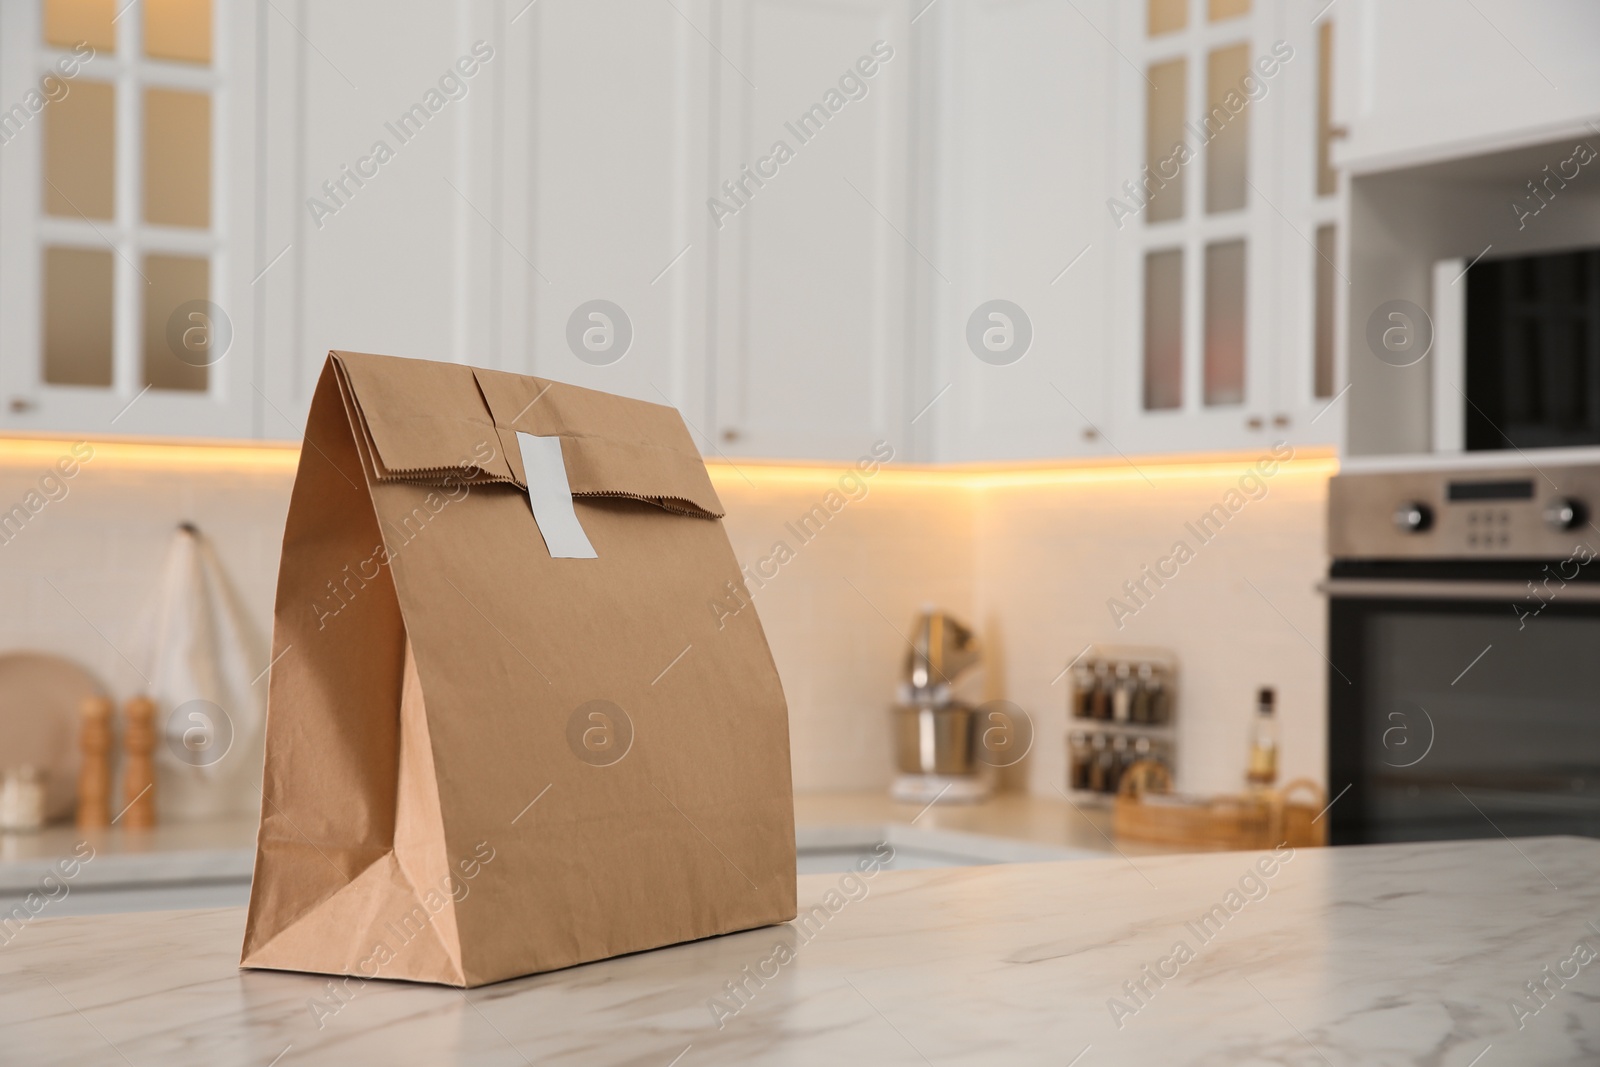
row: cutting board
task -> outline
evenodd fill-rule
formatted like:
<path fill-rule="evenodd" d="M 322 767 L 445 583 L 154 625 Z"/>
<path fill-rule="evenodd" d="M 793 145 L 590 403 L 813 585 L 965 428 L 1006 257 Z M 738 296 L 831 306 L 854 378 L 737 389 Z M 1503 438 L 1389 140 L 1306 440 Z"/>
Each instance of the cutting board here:
<path fill-rule="evenodd" d="M 77 739 L 80 708 L 85 698 L 103 693 L 102 687 L 84 668 L 64 658 L 37 652 L 0 653 L 0 772 L 31 763 L 48 774 L 46 814 L 50 821 L 70 817 L 74 811 L 80 752 Z"/>

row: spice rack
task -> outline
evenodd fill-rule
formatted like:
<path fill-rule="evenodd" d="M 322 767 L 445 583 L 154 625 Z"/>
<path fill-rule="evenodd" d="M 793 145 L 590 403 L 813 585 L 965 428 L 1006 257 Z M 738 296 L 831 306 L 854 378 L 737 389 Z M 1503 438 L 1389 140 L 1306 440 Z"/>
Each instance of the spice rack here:
<path fill-rule="evenodd" d="M 1073 800 L 1107 805 L 1116 794 L 1124 773 L 1138 761 L 1157 762 L 1175 777 L 1178 664 L 1176 656 L 1167 649 L 1126 646 L 1092 646 L 1072 665 L 1068 699 L 1068 786 Z"/>

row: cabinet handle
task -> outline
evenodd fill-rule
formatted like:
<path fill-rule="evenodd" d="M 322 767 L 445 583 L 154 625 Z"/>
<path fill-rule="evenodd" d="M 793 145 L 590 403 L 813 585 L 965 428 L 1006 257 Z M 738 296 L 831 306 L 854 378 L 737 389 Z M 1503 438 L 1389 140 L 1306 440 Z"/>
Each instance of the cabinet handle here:
<path fill-rule="evenodd" d="M 1082 436 L 1083 440 L 1091 442 L 1098 440 L 1100 435 L 1096 429 L 1092 427 L 1087 427 L 1082 430 Z"/>
<path fill-rule="evenodd" d="M 1262 417 L 1253 415 L 1248 417 L 1245 421 L 1246 427 L 1251 430 L 1261 430 L 1264 426 L 1264 421 Z"/>
<path fill-rule="evenodd" d="M 722 440 L 726 443 L 733 443 L 739 441 L 742 435 L 738 429 L 728 428 L 723 430 L 721 434 Z"/>
<path fill-rule="evenodd" d="M 1287 428 L 1291 423 L 1291 418 L 1286 414 L 1281 413 L 1273 416 L 1272 423 L 1275 428 Z"/>
<path fill-rule="evenodd" d="M 35 410 L 37 406 L 36 402 L 30 398 L 18 396 L 13 396 L 9 402 L 9 407 L 12 413 L 26 413 Z"/>

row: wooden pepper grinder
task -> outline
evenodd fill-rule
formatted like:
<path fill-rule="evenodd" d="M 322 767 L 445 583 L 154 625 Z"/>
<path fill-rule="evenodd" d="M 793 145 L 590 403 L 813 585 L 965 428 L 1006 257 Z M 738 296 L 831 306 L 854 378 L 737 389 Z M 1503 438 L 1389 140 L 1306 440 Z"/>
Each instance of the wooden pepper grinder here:
<path fill-rule="evenodd" d="M 135 697 L 129 700 L 125 708 L 123 798 L 125 809 L 119 820 L 129 829 L 147 829 L 155 825 L 155 793 L 152 754 L 155 741 L 154 720 L 154 703 L 145 697 Z"/>
<path fill-rule="evenodd" d="M 110 761 L 112 704 L 108 698 L 97 696 L 86 698 L 80 708 L 80 731 L 79 738 L 81 759 L 77 785 L 76 826 L 81 829 L 105 827 L 110 821 L 111 770 Z"/>

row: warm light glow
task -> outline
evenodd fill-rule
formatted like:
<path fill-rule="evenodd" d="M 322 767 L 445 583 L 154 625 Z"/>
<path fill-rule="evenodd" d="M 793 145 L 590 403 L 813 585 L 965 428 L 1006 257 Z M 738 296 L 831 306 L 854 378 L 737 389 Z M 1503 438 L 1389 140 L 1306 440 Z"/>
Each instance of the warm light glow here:
<path fill-rule="evenodd" d="M 64 456 L 71 457 L 73 444 L 86 440 L 94 449 L 93 458 L 85 464 L 96 471 L 119 465 L 139 469 L 280 472 L 291 476 L 297 467 L 300 449 L 297 445 L 187 443 L 158 443 L 131 441 L 109 441 L 75 437 L 41 438 L 0 437 L 0 467 L 48 467 Z"/>
<path fill-rule="evenodd" d="M 902 487 L 975 490 L 1101 484 L 1238 479 L 1270 454 L 1265 449 L 1259 452 L 1101 459 L 1040 464 L 942 466 L 886 464 L 871 477 L 872 484 Z M 816 486 L 835 483 L 855 467 L 843 461 L 836 466 L 708 459 L 707 467 L 715 487 L 734 491 L 783 486 Z M 1338 472 L 1337 456 L 1331 448 L 1299 449 L 1294 458 L 1280 463 L 1273 478 L 1329 478 Z"/>
<path fill-rule="evenodd" d="M 1260 452 L 1103 458 L 1045 464 L 999 464 L 942 466 L 887 463 L 871 476 L 872 485 L 911 488 L 973 490 L 1103 484 L 1237 479 L 1268 454 L 1264 448 Z M 92 440 L 95 466 L 127 465 L 131 467 L 180 470 L 245 470 L 295 472 L 300 450 L 296 444 L 172 443 Z M 856 467 L 851 463 L 826 464 L 744 460 L 707 459 L 707 469 L 716 488 L 732 490 L 832 485 Z M 48 466 L 64 455 L 80 437 L 26 438 L 0 436 L 0 466 Z M 1328 478 L 1338 472 L 1338 461 L 1331 448 L 1300 449 L 1292 460 L 1281 462 L 1274 477 Z"/>

